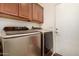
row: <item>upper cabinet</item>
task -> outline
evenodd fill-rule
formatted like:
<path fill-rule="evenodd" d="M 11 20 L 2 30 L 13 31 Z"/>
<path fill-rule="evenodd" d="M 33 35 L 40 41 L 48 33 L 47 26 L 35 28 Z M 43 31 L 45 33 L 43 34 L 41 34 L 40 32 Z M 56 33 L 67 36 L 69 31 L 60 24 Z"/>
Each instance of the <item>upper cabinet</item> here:
<path fill-rule="evenodd" d="M 43 23 L 43 7 L 42 7 L 38 4 L 33 4 L 33 21 L 40 22 L 38 23 Z"/>
<path fill-rule="evenodd" d="M 32 4 L 30 3 L 20 3 L 19 6 L 19 16 L 25 18 L 30 21 L 32 20 Z"/>
<path fill-rule="evenodd" d="M 12 17 L 19 20 L 23 20 L 33 22 L 39 23 L 43 23 L 43 7 L 36 3 L 0 3 L 0 14 L 3 14 L 0 16 L 4 15 L 3 16 L 5 15 L 5 18 L 7 15 L 8 18 L 12 18 Z M 8 17 L 9 16 L 11 17 Z"/>
<path fill-rule="evenodd" d="M 18 16 L 18 4 L 14 3 L 0 3 L 0 12 L 3 13 L 7 14 L 12 15 Z"/>

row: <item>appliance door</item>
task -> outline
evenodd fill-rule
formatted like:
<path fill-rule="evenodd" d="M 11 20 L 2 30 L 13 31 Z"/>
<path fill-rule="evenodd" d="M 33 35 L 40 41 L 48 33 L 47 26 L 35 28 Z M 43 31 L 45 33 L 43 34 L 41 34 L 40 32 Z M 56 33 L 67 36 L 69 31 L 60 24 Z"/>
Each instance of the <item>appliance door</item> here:
<path fill-rule="evenodd" d="M 3 55 L 6 56 L 37 56 L 35 55 L 40 56 L 41 54 L 41 34 L 39 33 L 35 34 L 34 34 L 27 36 L 21 36 L 19 37 L 15 36 L 17 37 L 7 38 L 2 40 L 3 44 Z"/>
<path fill-rule="evenodd" d="M 47 56 L 52 54 L 53 50 L 53 35 L 52 31 L 48 31 L 50 32 L 45 32 L 44 35 L 44 54 Z"/>

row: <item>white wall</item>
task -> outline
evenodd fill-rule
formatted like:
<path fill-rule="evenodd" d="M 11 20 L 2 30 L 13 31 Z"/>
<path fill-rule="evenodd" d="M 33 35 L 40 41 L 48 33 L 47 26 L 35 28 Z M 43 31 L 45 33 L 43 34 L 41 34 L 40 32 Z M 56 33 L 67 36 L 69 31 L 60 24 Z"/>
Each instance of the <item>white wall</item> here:
<path fill-rule="evenodd" d="M 55 25 L 56 21 L 55 23 L 56 14 L 55 16 L 56 12 L 56 3 L 41 3 L 40 6 L 41 4 L 44 8 L 44 24 L 43 22 L 42 28 L 46 30 L 52 30 L 53 32 L 53 42 L 54 40 L 53 45 L 56 45 L 55 44 L 54 41 L 55 43 Z M 55 46 L 54 47 L 55 50 Z"/>
<path fill-rule="evenodd" d="M 54 29 L 54 25 L 55 21 L 54 23 L 55 19 L 55 10 L 56 12 L 55 7 L 56 9 L 55 5 L 57 4 L 51 3 L 41 3 L 40 6 L 41 4 L 44 8 L 44 22 L 42 26 L 43 29 L 48 29 L 49 31 L 49 29 L 53 30 Z"/>
<path fill-rule="evenodd" d="M 55 41 L 56 45 L 56 52 L 62 55 L 75 55 L 73 56 L 78 55 L 79 55 L 79 4 L 60 4 L 56 6 L 56 16 L 57 14 L 56 18 L 57 22 L 56 21 L 57 25 L 58 31 L 59 32 L 57 36 L 56 43 Z"/>
<path fill-rule="evenodd" d="M 27 26 L 30 30 L 32 26 L 36 26 L 40 27 L 42 25 L 40 24 L 34 23 L 25 21 L 21 21 L 13 19 L 3 18 L 0 17 L 0 31 L 4 28 L 2 27 L 9 26 Z"/>

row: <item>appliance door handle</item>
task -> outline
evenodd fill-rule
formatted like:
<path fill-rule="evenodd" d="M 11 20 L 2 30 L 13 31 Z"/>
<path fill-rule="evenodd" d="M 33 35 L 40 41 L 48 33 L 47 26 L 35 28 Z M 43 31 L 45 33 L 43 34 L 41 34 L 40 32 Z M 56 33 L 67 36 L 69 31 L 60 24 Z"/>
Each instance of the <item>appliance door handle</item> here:
<path fill-rule="evenodd" d="M 40 34 L 40 32 L 37 32 L 33 33 L 24 34 L 12 35 L 8 36 L 10 35 L 6 36 L 1 37 L 4 39 L 16 38 L 25 36 L 29 36 L 35 34 Z"/>

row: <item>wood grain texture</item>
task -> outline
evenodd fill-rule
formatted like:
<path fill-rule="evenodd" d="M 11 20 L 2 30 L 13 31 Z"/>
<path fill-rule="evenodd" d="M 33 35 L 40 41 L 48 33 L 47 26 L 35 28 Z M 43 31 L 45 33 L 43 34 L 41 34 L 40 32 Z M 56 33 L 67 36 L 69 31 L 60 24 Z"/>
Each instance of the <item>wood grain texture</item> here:
<path fill-rule="evenodd" d="M 32 4 L 30 3 L 20 3 L 19 6 L 19 16 L 22 17 L 26 18 L 26 20 L 29 19 L 27 20 L 32 20 Z"/>
<path fill-rule="evenodd" d="M 17 19 L 23 21 L 21 20 L 25 21 L 28 21 L 36 23 L 43 23 L 43 7 L 36 3 L 0 3 L 0 16 L 5 17 L 12 18 Z M 1 16 L 1 14 L 2 14 L 2 15 Z M 8 16 L 9 16 L 10 17 L 8 17 Z"/>
<path fill-rule="evenodd" d="M 12 15 L 17 16 L 18 16 L 18 4 L 16 3 L 0 3 L 0 12 Z"/>
<path fill-rule="evenodd" d="M 43 23 L 43 8 L 38 4 L 34 4 L 33 2 L 33 21 L 40 22 L 38 23 Z"/>

